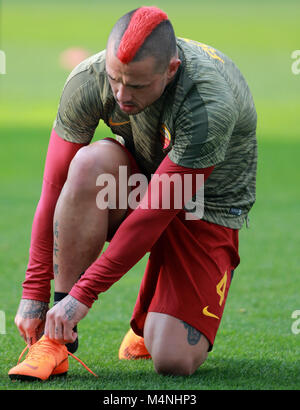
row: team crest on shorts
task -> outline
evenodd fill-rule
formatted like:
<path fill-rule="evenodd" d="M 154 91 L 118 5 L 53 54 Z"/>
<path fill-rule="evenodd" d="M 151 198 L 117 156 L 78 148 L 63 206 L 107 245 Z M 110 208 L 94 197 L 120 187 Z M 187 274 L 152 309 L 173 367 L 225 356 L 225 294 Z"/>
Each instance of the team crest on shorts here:
<path fill-rule="evenodd" d="M 169 146 L 171 142 L 171 136 L 170 132 L 166 126 L 167 125 L 163 124 L 162 125 L 160 129 L 160 132 L 161 138 L 163 145 L 163 149 L 167 149 Z"/>

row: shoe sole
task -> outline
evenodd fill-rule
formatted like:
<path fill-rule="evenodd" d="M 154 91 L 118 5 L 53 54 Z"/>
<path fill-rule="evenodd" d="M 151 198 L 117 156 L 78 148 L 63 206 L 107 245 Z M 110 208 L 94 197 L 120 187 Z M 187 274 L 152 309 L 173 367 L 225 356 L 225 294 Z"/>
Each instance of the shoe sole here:
<path fill-rule="evenodd" d="M 44 381 L 41 379 L 36 377 L 24 375 L 14 374 L 10 374 L 9 376 L 12 381 L 18 380 L 25 381 Z"/>
<path fill-rule="evenodd" d="M 57 366 L 55 368 L 51 374 L 48 379 L 44 379 L 34 376 L 30 375 L 18 374 L 9 374 L 10 379 L 14 381 L 14 380 L 27 381 L 43 381 L 55 378 L 56 377 L 66 376 L 68 372 L 68 363 L 67 366 L 65 365 L 68 358 L 66 358 Z"/>
<path fill-rule="evenodd" d="M 37 377 L 25 375 L 17 374 L 10 374 L 9 376 L 12 381 L 16 380 L 27 381 L 44 381 L 46 380 Z M 53 378 L 66 376 L 68 372 L 64 372 L 66 373 L 52 374 L 50 375 L 48 380 Z"/>

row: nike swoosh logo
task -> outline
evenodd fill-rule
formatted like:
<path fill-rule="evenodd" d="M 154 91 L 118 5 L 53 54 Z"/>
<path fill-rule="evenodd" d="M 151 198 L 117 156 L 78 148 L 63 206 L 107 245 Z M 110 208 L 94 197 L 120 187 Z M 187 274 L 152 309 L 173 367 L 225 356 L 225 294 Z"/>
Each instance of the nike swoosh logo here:
<path fill-rule="evenodd" d="M 112 126 L 120 126 L 125 125 L 129 123 L 130 123 L 130 119 L 129 121 L 119 122 L 113 122 L 111 116 L 109 119 L 109 125 Z"/>
<path fill-rule="evenodd" d="M 204 315 L 218 319 L 220 318 L 214 314 L 209 312 L 208 309 L 209 305 L 208 305 L 202 309 L 204 310 L 202 311 Z"/>
<path fill-rule="evenodd" d="M 25 363 L 23 364 L 34 370 L 38 369 L 38 366 L 33 366 L 27 363 Z"/>

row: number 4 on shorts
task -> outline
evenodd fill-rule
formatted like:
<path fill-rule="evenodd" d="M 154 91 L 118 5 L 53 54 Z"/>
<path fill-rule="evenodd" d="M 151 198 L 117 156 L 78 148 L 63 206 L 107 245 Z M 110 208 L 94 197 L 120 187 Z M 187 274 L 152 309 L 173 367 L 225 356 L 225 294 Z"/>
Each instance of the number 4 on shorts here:
<path fill-rule="evenodd" d="M 218 283 L 216 287 L 217 293 L 220 296 L 219 305 L 222 306 L 224 299 L 226 290 L 227 278 L 227 269 L 223 277 L 219 283 Z"/>

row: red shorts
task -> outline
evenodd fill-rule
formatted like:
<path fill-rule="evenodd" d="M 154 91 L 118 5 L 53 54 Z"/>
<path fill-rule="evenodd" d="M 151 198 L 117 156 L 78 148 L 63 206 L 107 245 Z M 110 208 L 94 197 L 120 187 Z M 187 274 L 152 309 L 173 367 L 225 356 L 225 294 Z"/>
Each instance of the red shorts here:
<path fill-rule="evenodd" d="M 148 312 L 155 312 L 167 314 L 177 318 L 189 324 L 205 335 L 209 342 L 211 351 L 222 316 L 234 269 L 238 266 L 240 260 L 238 250 L 238 230 L 229 228 L 202 220 L 186 220 L 184 209 L 171 222 L 151 250 L 145 273 L 142 281 L 130 324 L 136 334 L 143 336 L 143 329 L 146 317 Z M 129 156 L 132 166 L 132 173 L 140 172 L 134 158 L 127 149 L 120 144 Z"/>

